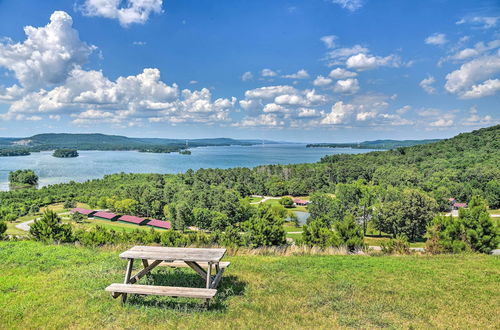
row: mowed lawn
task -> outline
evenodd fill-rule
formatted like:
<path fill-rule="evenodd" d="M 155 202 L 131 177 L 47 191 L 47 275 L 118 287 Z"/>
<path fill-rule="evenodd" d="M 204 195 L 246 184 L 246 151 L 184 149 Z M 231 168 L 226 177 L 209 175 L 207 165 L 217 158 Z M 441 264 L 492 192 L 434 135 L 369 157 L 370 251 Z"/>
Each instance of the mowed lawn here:
<path fill-rule="evenodd" d="M 498 328 L 500 324 L 500 257 L 479 255 L 413 256 L 290 256 L 286 257 L 242 255 L 226 257 L 232 263 L 225 274 L 217 298 L 207 311 L 198 300 L 163 297 L 144 297 L 132 296 L 124 307 L 103 290 L 112 282 L 122 282 L 126 263 L 117 257 L 121 249 L 92 249 L 67 245 L 48 245 L 27 241 L 0 243 L 0 329 L 50 328 L 190 328 L 194 329 L 243 328 L 289 329 L 294 328 L 337 328 L 354 327 L 370 328 L 385 327 L 408 328 Z M 203 285 L 203 280 L 189 270 L 158 269 L 148 278 L 143 278 L 140 282 L 177 285 Z"/>

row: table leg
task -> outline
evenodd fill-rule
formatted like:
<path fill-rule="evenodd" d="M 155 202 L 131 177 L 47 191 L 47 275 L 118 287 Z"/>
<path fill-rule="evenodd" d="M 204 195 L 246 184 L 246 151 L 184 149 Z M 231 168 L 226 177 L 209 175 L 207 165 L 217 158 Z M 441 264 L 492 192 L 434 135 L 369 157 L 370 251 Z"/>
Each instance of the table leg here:
<path fill-rule="evenodd" d="M 208 262 L 208 265 L 206 279 L 206 288 L 209 289 L 211 288 L 211 276 L 212 266 L 212 262 Z"/>
<path fill-rule="evenodd" d="M 133 264 L 134 259 L 129 258 L 128 261 L 125 277 L 124 284 L 127 284 L 130 280 Z M 127 299 L 127 295 L 128 294 L 124 293 L 122 295 L 122 303 L 125 303 Z"/>

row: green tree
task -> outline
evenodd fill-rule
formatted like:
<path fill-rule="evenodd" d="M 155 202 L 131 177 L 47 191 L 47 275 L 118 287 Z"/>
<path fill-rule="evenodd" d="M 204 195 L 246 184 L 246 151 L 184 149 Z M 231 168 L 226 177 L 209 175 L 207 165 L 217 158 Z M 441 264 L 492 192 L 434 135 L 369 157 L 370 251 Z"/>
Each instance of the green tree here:
<path fill-rule="evenodd" d="M 428 250 L 432 253 L 436 253 L 451 252 L 455 253 L 470 250 L 483 253 L 488 253 L 497 247 L 500 241 L 498 226 L 493 221 L 487 210 L 487 205 L 486 200 L 478 196 L 474 196 L 469 204 L 469 209 L 460 209 L 458 218 L 438 216 L 434 218 L 428 229 L 426 236 L 427 240 L 426 245 Z"/>
<path fill-rule="evenodd" d="M 333 247 L 337 247 L 341 245 L 342 241 L 337 232 L 332 231 L 321 219 L 316 219 L 303 226 L 302 240 L 304 244 L 311 246 L 317 246 L 322 248 Z"/>
<path fill-rule="evenodd" d="M 30 228 L 30 234 L 35 240 L 49 242 L 72 242 L 72 230 L 70 224 L 62 224 L 61 220 L 57 214 L 53 211 L 47 209 L 39 220 L 35 220 L 33 224 Z"/>
<path fill-rule="evenodd" d="M 2 239 L 7 229 L 7 223 L 4 221 L 0 221 L 0 239 Z"/>
<path fill-rule="evenodd" d="M 270 205 L 260 204 L 255 214 L 243 224 L 246 233 L 247 245 L 252 247 L 269 246 L 278 246 L 286 243 L 286 233 L 283 227 L 284 219 L 276 214 L 273 210 Z"/>
<path fill-rule="evenodd" d="M 358 225 L 356 223 L 352 215 L 346 215 L 343 220 L 335 224 L 336 231 L 338 234 L 342 242 L 342 245 L 346 246 L 348 250 L 352 252 L 365 246 L 363 239 L 364 237 L 362 228 Z"/>
<path fill-rule="evenodd" d="M 74 221 L 76 223 L 83 223 L 85 219 L 85 216 L 80 213 L 76 212 L 73 212 L 70 217 L 72 221 Z"/>
<path fill-rule="evenodd" d="M 11 185 L 36 185 L 38 182 L 38 177 L 33 170 L 27 169 L 23 170 L 18 170 L 9 172 L 9 181 Z"/>
<path fill-rule="evenodd" d="M 400 234 L 405 234 L 409 239 L 413 241 L 419 238 L 423 237 L 427 226 L 434 216 L 438 208 L 436 201 L 420 190 L 414 189 L 405 189 L 402 193 L 394 194 L 388 200 L 381 203 L 375 207 L 375 212 L 373 220 L 374 224 L 377 229 L 386 233 L 391 234 L 395 237 Z"/>
<path fill-rule="evenodd" d="M 69 199 L 64 202 L 63 207 L 66 209 L 70 209 L 76 207 L 76 201 L 73 200 L 73 199 Z"/>
<path fill-rule="evenodd" d="M 286 197 L 282 197 L 279 201 L 280 205 L 282 205 L 284 207 L 289 208 L 293 207 L 294 203 L 292 198 L 288 196 L 284 196 Z"/>

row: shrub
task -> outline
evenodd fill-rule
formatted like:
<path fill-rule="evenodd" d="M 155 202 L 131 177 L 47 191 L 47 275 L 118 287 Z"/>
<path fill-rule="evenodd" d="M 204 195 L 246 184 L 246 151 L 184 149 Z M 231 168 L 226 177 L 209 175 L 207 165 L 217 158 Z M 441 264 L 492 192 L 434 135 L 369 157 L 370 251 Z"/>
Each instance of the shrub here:
<path fill-rule="evenodd" d="M 7 229 L 7 223 L 4 221 L 0 221 L 0 239 L 2 239 Z"/>
<path fill-rule="evenodd" d="M 246 240 L 245 245 L 253 247 L 281 245 L 286 244 L 286 233 L 283 227 L 284 219 L 280 215 L 276 213 L 277 209 L 265 204 L 260 204 L 256 213 L 247 221 L 242 225 L 247 233 L 245 236 Z"/>
<path fill-rule="evenodd" d="M 76 201 L 72 200 L 73 199 L 69 199 L 64 202 L 63 207 L 66 209 L 70 209 L 76 207 Z"/>
<path fill-rule="evenodd" d="M 317 246 L 322 248 L 333 247 L 337 247 L 341 245 L 341 239 L 337 233 L 333 231 L 326 225 L 324 221 L 317 219 L 318 220 L 313 220 L 303 227 L 302 239 L 302 243 L 309 246 Z"/>
<path fill-rule="evenodd" d="M 407 235 L 398 235 L 397 237 L 386 242 L 382 242 L 381 245 L 381 251 L 386 254 L 409 254 L 410 252 L 410 245 L 406 236 Z"/>
<path fill-rule="evenodd" d="M 279 201 L 279 203 L 283 206 L 287 208 L 289 208 L 293 207 L 294 203 L 292 198 L 288 196 L 284 196 L 286 197 L 282 197 Z"/>
<path fill-rule="evenodd" d="M 345 245 L 351 253 L 357 249 L 361 249 L 365 246 L 364 242 L 364 238 L 363 231 L 361 226 L 357 225 L 352 215 L 346 215 L 342 221 L 336 223 L 335 227 L 343 245 Z"/>
<path fill-rule="evenodd" d="M 71 225 L 67 224 L 62 224 L 61 220 L 57 214 L 54 211 L 46 210 L 40 220 L 35 220 L 34 224 L 30 228 L 30 234 L 35 240 L 49 242 L 69 242 L 73 241 Z"/>
<path fill-rule="evenodd" d="M 476 196 L 469 202 L 469 209 L 460 209 L 458 218 L 447 217 L 439 216 L 434 218 L 431 224 L 428 228 L 426 236 L 427 237 L 426 248 L 430 253 L 440 253 L 447 252 L 456 253 L 464 251 L 473 251 L 483 253 L 489 253 L 498 246 L 499 240 L 499 235 L 497 226 L 492 220 L 487 210 L 487 205 L 485 200 Z"/>
<path fill-rule="evenodd" d="M 74 221 L 76 223 L 83 223 L 85 219 L 85 216 L 80 213 L 76 212 L 73 212 L 70 217 L 72 221 Z"/>

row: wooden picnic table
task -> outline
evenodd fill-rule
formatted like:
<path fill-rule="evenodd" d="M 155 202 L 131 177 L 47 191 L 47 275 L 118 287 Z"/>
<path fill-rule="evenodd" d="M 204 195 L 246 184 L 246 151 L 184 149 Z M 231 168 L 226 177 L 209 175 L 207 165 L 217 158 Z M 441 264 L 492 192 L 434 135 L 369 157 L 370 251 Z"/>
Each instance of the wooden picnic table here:
<path fill-rule="evenodd" d="M 229 266 L 230 262 L 220 262 L 227 250 L 220 248 L 180 248 L 145 246 L 136 246 L 120 254 L 120 258 L 128 260 L 125 276 L 124 283 L 113 283 L 104 290 L 112 293 L 113 298 L 118 298 L 121 294 L 123 303 L 126 302 L 127 294 L 134 294 L 157 295 L 179 297 L 187 297 L 205 299 L 208 305 L 209 299 L 213 298 L 217 292 L 217 287 L 221 280 L 224 270 Z M 151 272 L 156 266 L 181 267 L 190 267 L 206 281 L 206 288 L 181 287 L 142 285 L 135 284 L 144 276 Z M 142 261 L 143 269 L 132 276 L 133 263 L 137 258 Z M 215 275 L 212 275 L 212 269 L 215 269 Z"/>

